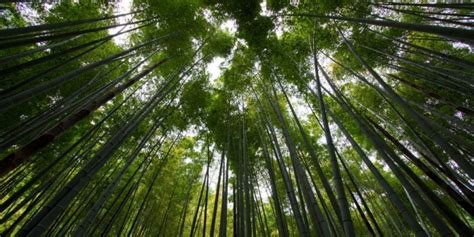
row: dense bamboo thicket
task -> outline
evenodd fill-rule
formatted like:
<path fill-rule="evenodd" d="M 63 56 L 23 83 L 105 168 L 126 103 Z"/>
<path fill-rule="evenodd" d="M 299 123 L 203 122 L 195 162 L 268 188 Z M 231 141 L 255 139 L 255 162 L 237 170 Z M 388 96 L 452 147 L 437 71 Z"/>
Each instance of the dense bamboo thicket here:
<path fill-rule="evenodd" d="M 0 3 L 0 236 L 472 236 L 474 232 L 474 123 L 474 4 L 461 1 L 408 3 L 404 2 L 329 0 L 300 1 L 278 0 L 132 0 L 115 2 L 65 1 L 22 3 L 16 1 Z"/>

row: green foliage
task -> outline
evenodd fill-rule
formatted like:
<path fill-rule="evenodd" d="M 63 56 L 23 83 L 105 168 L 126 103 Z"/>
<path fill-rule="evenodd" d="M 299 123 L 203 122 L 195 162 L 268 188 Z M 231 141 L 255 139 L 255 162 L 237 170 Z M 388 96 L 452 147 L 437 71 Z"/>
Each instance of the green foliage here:
<path fill-rule="evenodd" d="M 18 29 L 20 33 L 0 35 L 0 72 L 14 71 L 0 75 L 0 105 L 11 96 L 26 94 L 25 102 L 12 101 L 13 106 L 0 109 L 0 235 L 20 235 L 20 229 L 30 225 L 43 234 L 54 236 L 81 234 L 90 235 L 150 236 L 211 235 L 211 220 L 215 222 L 214 236 L 218 234 L 222 223 L 228 235 L 244 235 L 241 231 L 255 231 L 256 236 L 279 236 L 286 225 L 290 236 L 303 236 L 302 225 L 311 235 L 317 235 L 322 223 L 327 223 L 331 234 L 353 236 L 408 236 L 426 231 L 428 235 L 467 236 L 472 225 L 469 183 L 472 179 L 472 134 L 474 55 L 466 45 L 434 34 L 422 33 L 425 28 L 457 31 L 456 20 L 450 14 L 469 14 L 467 10 L 410 6 L 394 6 L 382 3 L 320 0 L 307 1 L 271 0 L 260 1 L 244 0 L 134 0 L 130 22 L 144 21 L 123 28 L 139 27 L 120 39 L 116 38 L 83 47 L 87 44 L 110 35 L 107 29 L 84 33 L 80 31 L 124 23 L 114 18 L 74 24 L 82 20 L 114 15 L 113 4 L 63 1 L 48 8 L 40 4 L 25 5 L 37 11 L 46 29 L 23 34 L 30 23 L 21 15 L 22 8 L 12 3 L 2 5 L 1 29 Z M 101 65 L 66 78 L 50 88 L 44 85 L 133 47 L 137 49 Z M 208 66 L 217 58 L 224 58 L 217 80 L 212 81 Z M 341 218 L 344 198 L 354 231 Z M 236 33 L 227 32 L 221 24 L 236 22 Z M 384 27 L 360 22 L 373 18 L 386 23 Z M 427 18 L 430 14 L 454 21 L 449 24 Z M 416 15 L 385 9 L 381 6 L 420 12 Z M 308 212 L 319 210 L 324 221 L 314 220 Z M 331 138 L 326 141 L 323 119 L 327 119 Z M 11 48 L 7 44 L 23 40 L 34 40 Z M 389 25 L 400 22 L 411 24 L 411 28 Z M 349 17 L 353 20 L 334 19 L 330 16 Z M 371 233 L 375 227 L 380 226 L 380 234 Z M 226 210 L 221 203 L 225 198 L 228 204 Z M 332 138 L 336 153 L 331 153 Z M 225 169 L 219 170 L 222 157 Z M 34 42 L 44 36 L 53 38 Z M 35 235 L 28 228 L 25 235 Z M 279 208 L 284 224 L 280 223 Z"/>
<path fill-rule="evenodd" d="M 207 75 L 202 74 L 196 76 L 191 82 L 187 83 L 183 86 L 183 92 L 181 96 L 182 108 L 183 112 L 188 120 L 193 123 L 195 123 L 204 117 L 209 103 L 210 97 L 210 93 L 207 87 L 208 82 Z"/>
<path fill-rule="evenodd" d="M 202 50 L 203 55 L 208 55 L 207 59 L 209 59 L 207 61 L 213 57 L 227 57 L 231 52 L 233 45 L 234 47 L 235 40 L 233 37 L 226 32 L 218 30 L 217 32 L 216 32 L 205 41 L 206 42 Z"/>

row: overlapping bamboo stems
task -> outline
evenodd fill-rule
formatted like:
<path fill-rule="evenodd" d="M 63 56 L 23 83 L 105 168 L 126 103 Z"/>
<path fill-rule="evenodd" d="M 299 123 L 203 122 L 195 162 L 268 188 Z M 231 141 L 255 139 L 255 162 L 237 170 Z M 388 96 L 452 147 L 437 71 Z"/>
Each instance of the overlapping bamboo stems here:
<path fill-rule="evenodd" d="M 66 82 L 72 80 L 82 74 L 93 69 L 106 65 L 115 60 L 145 46 L 150 45 L 157 42 L 162 39 L 170 37 L 173 34 L 169 34 L 164 36 L 145 42 L 116 54 L 110 56 L 103 59 L 99 61 L 88 64 L 87 65 L 72 71 L 36 86 L 25 90 L 8 97 L 0 100 L 0 111 L 4 111 L 25 101 L 35 96 L 49 91 L 58 87 Z"/>
<path fill-rule="evenodd" d="M 318 68 L 320 67 L 317 57 L 316 44 L 315 40 L 313 35 L 312 42 L 312 49 L 314 68 L 314 73 L 316 81 L 317 88 L 317 92 L 318 100 L 321 112 L 321 117 L 325 135 L 328 150 L 331 160 L 331 166 L 333 174 L 335 181 L 335 186 L 337 197 L 339 203 L 341 214 L 342 221 L 344 229 L 346 236 L 354 236 L 354 233 L 352 221 L 350 214 L 349 207 L 345 194 L 344 188 L 340 171 L 335 152 L 335 148 L 333 143 L 328 121 L 326 113 L 325 103 L 323 97 L 321 86 L 321 82 L 319 76 Z"/>
<path fill-rule="evenodd" d="M 278 142 L 274 127 L 269 120 L 267 113 L 264 108 L 258 96 L 255 97 L 259 105 L 259 110 L 263 116 L 262 122 L 264 126 L 264 130 L 268 137 L 270 141 L 271 147 L 275 157 L 281 174 L 284 181 L 286 194 L 289 200 L 293 215 L 294 216 L 299 234 L 303 235 L 307 235 L 309 230 L 307 226 L 303 222 L 301 213 L 300 208 L 297 201 L 294 187 L 290 179 L 287 169 L 285 162 L 284 164 L 282 153 L 280 148 Z M 279 206 L 279 203 L 274 204 Z"/>
<path fill-rule="evenodd" d="M 76 26 L 84 24 L 97 22 L 105 20 L 112 19 L 134 14 L 140 12 L 138 11 L 133 12 L 108 16 L 76 20 L 57 23 L 51 23 L 31 26 L 21 27 L 8 29 L 4 29 L 0 30 L 0 36 L 3 37 L 13 35 L 17 35 L 35 32 L 40 32 L 46 30 L 51 30 Z"/>
<path fill-rule="evenodd" d="M 67 129 L 71 127 L 101 106 L 132 85 L 140 79 L 150 73 L 156 68 L 168 60 L 167 58 L 166 58 L 144 70 L 125 83 L 113 88 L 107 93 L 102 95 L 98 94 L 97 98 L 91 97 L 92 100 L 82 108 L 75 113 L 66 118 L 56 125 L 14 153 L 1 160 L 2 168 L 1 174 L 3 175 L 14 168 L 23 161 L 40 149 L 53 141 L 55 137 L 61 134 Z M 118 77 L 116 81 L 120 81 L 123 78 L 129 76 L 126 72 L 122 77 Z M 134 69 L 140 65 L 139 63 Z"/>
<path fill-rule="evenodd" d="M 474 169 L 471 163 L 468 161 L 441 136 L 433 128 L 421 115 L 408 105 L 408 103 L 395 92 L 393 90 L 381 77 L 378 73 L 371 68 L 357 53 L 354 49 L 351 43 L 347 41 L 347 40 L 339 29 L 338 30 L 344 41 L 347 46 L 354 56 L 369 72 L 376 81 L 377 81 L 388 98 L 403 109 L 411 119 L 413 119 L 427 135 L 431 137 L 446 153 L 449 157 L 455 161 L 470 177 L 474 177 Z"/>
<path fill-rule="evenodd" d="M 57 194 L 55 198 L 39 213 L 32 218 L 29 223 L 22 228 L 20 234 L 33 233 L 41 233 L 46 229 L 42 226 L 49 226 L 56 217 L 57 216 L 56 211 L 62 212 L 66 206 L 70 203 L 73 197 L 77 195 L 77 192 L 83 188 L 91 178 L 111 157 L 114 152 L 120 145 L 149 113 L 153 111 L 154 107 L 167 95 L 163 94 L 171 85 L 171 88 L 175 87 L 181 77 L 178 75 L 172 75 L 161 87 L 158 91 L 147 103 L 142 109 L 143 110 L 137 112 L 131 120 L 124 126 L 107 142 L 93 159 L 63 188 L 61 192 Z"/>
<path fill-rule="evenodd" d="M 409 129 L 408 132 L 409 132 L 408 136 L 417 139 L 413 141 L 415 145 L 419 141 L 422 146 L 426 148 L 426 151 L 430 153 L 430 156 L 425 155 L 423 151 L 420 152 L 427 160 L 432 165 L 440 170 L 454 182 L 460 186 L 461 188 L 467 184 L 466 182 L 462 182 L 466 184 L 459 184 L 464 179 L 459 176 L 450 167 L 445 164 L 440 156 L 437 152 L 433 150 L 431 146 L 426 143 L 424 139 L 420 136 L 409 122 L 399 113 L 397 108 L 393 106 L 393 103 L 385 97 L 385 93 L 371 83 L 367 81 L 364 77 L 338 62 L 331 57 L 326 54 L 323 54 L 334 62 L 341 66 L 350 73 L 359 79 L 363 82 L 375 89 L 379 95 L 381 95 L 385 101 L 387 101 L 399 118 L 406 123 Z M 414 136 L 410 136 L 410 132 L 412 135 Z M 432 163 L 436 162 L 437 164 Z"/>
<path fill-rule="evenodd" d="M 384 159 L 391 168 L 403 185 L 409 192 L 411 196 L 414 200 L 420 207 L 423 212 L 434 224 L 438 231 L 442 233 L 449 234 L 450 231 L 444 223 L 423 200 L 418 193 L 401 172 L 402 172 L 399 167 L 395 165 L 394 161 L 391 159 L 397 160 L 398 156 L 389 148 L 387 146 L 372 130 L 368 129 L 368 125 L 364 125 L 364 131 L 371 135 L 367 135 L 374 143 Z M 362 117 L 353 112 L 354 115 L 359 116 L 359 120 L 364 121 Z M 399 165 L 403 166 L 402 162 L 398 162 L 398 166 Z M 456 230 L 459 231 L 470 231 L 465 229 L 463 230 Z M 335 90 L 334 84 L 332 86 L 333 90 Z M 409 172 L 408 169 L 404 169 L 404 170 Z"/>

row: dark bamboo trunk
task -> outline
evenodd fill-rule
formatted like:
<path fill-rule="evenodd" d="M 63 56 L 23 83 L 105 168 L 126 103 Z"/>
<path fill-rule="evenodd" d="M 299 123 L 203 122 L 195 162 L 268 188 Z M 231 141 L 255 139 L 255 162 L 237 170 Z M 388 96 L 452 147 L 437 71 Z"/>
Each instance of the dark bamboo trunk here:
<path fill-rule="evenodd" d="M 169 59 L 164 59 L 157 63 L 142 72 L 127 82 L 114 88 L 102 96 L 87 104 L 78 111 L 62 120 L 55 126 L 36 138 L 26 145 L 20 148 L 16 151 L 6 156 L 4 159 L 0 160 L 0 178 L 17 167 L 34 154 L 54 141 L 60 135 L 73 126 L 87 117 L 96 110 L 120 94 L 125 90 L 133 85 L 139 80 L 151 72 L 156 68 L 167 61 Z"/>

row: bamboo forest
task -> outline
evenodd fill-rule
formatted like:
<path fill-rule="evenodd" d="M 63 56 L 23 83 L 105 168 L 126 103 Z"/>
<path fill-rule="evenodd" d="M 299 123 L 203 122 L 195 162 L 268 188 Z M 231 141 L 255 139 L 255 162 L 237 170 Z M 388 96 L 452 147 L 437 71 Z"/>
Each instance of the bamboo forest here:
<path fill-rule="evenodd" d="M 0 236 L 351 236 L 474 236 L 474 3 L 466 1 L 272 0 L 74 0 L 28 1 L 6 0 L 0 2 Z"/>

